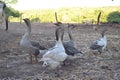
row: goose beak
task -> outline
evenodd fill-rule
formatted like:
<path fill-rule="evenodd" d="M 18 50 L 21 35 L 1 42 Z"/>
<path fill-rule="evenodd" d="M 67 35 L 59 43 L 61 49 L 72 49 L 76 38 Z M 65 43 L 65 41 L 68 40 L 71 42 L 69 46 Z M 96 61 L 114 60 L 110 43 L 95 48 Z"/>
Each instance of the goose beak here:
<path fill-rule="evenodd" d="M 24 19 L 23 19 L 24 21 L 26 20 Z"/>
<path fill-rule="evenodd" d="M 54 23 L 54 25 L 59 26 L 63 24 L 60 22 L 56 22 L 58 23 Z"/>
<path fill-rule="evenodd" d="M 27 21 L 26 18 L 22 19 L 26 22 Z"/>
<path fill-rule="evenodd" d="M 69 24 L 68 22 L 68 27 L 72 27 L 70 28 L 73 29 L 78 26 L 75 24 Z"/>
<path fill-rule="evenodd" d="M 22 19 L 25 21 L 30 20 L 27 18 Z"/>
<path fill-rule="evenodd" d="M 78 26 L 76 24 L 72 24 L 74 30 L 75 26 L 76 27 Z"/>
<path fill-rule="evenodd" d="M 27 26 L 30 27 L 31 26 L 30 19 L 26 18 L 23 19 Z"/>

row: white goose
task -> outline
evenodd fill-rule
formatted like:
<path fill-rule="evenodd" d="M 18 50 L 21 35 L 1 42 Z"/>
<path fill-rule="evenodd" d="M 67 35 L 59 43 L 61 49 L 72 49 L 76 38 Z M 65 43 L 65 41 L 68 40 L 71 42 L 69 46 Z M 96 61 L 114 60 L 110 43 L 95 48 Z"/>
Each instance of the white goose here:
<path fill-rule="evenodd" d="M 107 37 L 105 35 L 105 31 L 106 33 L 107 29 L 104 29 L 101 34 L 102 36 L 103 37 L 93 43 L 90 47 L 91 50 L 99 50 L 97 51 L 101 54 L 104 49 L 106 48 L 107 44 Z"/>
<path fill-rule="evenodd" d="M 56 30 L 55 35 L 56 33 L 56 42 L 55 46 L 46 52 L 43 56 L 41 60 L 41 61 L 45 61 L 44 62 L 42 66 L 43 67 L 47 67 L 48 66 L 53 69 L 54 69 L 60 66 L 60 62 L 64 62 L 62 61 L 66 60 L 67 56 L 68 56 L 65 52 L 65 50 L 63 44 L 61 40 L 61 35 L 64 33 L 64 29 L 60 27 L 59 26 Z M 62 34 L 60 34 L 61 32 Z"/>
<path fill-rule="evenodd" d="M 37 63 L 38 62 L 37 57 L 39 53 L 39 49 L 44 49 L 44 47 L 40 46 L 41 45 L 37 42 L 31 41 L 30 37 L 31 33 L 31 24 L 29 19 L 28 18 L 24 18 L 26 19 L 23 19 L 27 26 L 27 30 L 23 36 L 22 37 L 21 41 L 20 42 L 20 46 L 26 48 L 24 49 L 29 49 L 30 53 L 29 54 L 30 58 L 29 56 L 30 62 L 31 64 L 32 62 L 32 55 L 34 55 L 35 59 L 35 63 Z"/>

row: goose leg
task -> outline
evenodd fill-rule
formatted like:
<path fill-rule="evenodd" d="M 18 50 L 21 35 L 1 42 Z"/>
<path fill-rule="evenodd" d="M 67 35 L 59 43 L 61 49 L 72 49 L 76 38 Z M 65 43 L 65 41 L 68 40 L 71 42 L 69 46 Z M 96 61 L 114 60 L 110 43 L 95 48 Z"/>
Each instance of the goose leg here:
<path fill-rule="evenodd" d="M 102 50 L 98 50 L 98 51 L 101 55 L 102 51 Z"/>
<path fill-rule="evenodd" d="M 67 59 L 63 61 L 63 66 L 66 66 Z"/>
<path fill-rule="evenodd" d="M 34 55 L 35 59 L 35 62 L 33 63 L 38 63 L 37 55 Z"/>
<path fill-rule="evenodd" d="M 66 64 L 66 60 L 64 61 L 63 62 L 63 66 L 67 65 Z"/>
<path fill-rule="evenodd" d="M 29 54 L 29 63 L 32 63 L 32 54 Z"/>
<path fill-rule="evenodd" d="M 106 45 L 105 51 L 109 51 L 107 46 Z"/>

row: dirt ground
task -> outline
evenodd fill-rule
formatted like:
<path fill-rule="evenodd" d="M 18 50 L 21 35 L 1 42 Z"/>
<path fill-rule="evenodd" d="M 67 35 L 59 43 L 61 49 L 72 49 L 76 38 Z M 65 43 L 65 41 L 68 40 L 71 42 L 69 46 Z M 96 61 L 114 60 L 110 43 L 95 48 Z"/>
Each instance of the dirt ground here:
<path fill-rule="evenodd" d="M 20 40 L 26 29 L 25 25 L 23 22 L 22 24 L 18 23 L 9 23 L 9 30 L 7 31 L 4 30 L 4 24 L 0 29 L 0 80 L 120 80 L 120 25 L 106 26 L 101 26 L 97 32 L 93 30 L 91 26 L 82 26 L 78 25 L 78 27 L 74 28 L 73 31 L 73 36 L 76 44 L 79 50 L 80 50 L 85 53 L 82 55 L 76 55 L 71 59 L 68 60 L 66 65 L 61 67 L 59 71 L 55 70 L 44 69 L 41 67 L 42 63 L 40 62 L 36 64 L 29 64 L 28 61 L 28 54 L 27 50 L 20 48 L 19 44 Z M 32 23 L 32 32 L 31 39 L 35 41 L 38 41 L 43 45 L 49 48 L 49 47 L 54 45 L 55 41 L 55 36 L 54 32 L 56 27 L 51 23 Z M 89 49 L 90 44 L 101 36 L 100 32 L 103 28 L 107 28 L 108 30 L 106 33 L 107 38 L 108 42 L 107 50 L 102 53 L 103 54 L 98 54 L 98 53 Z M 64 41 L 68 40 L 68 36 L 66 32 Z M 40 61 L 40 57 L 39 55 L 39 59 Z"/>

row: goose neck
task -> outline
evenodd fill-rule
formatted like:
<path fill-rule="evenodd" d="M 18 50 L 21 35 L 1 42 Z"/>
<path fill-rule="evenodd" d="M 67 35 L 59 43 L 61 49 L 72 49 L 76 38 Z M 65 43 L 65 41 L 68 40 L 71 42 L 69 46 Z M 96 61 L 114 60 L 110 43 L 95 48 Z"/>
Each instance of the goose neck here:
<path fill-rule="evenodd" d="M 72 31 L 70 30 L 72 30 L 70 25 L 68 25 L 68 33 L 70 40 L 73 40 L 72 33 Z"/>

